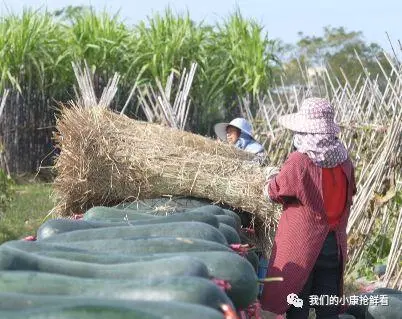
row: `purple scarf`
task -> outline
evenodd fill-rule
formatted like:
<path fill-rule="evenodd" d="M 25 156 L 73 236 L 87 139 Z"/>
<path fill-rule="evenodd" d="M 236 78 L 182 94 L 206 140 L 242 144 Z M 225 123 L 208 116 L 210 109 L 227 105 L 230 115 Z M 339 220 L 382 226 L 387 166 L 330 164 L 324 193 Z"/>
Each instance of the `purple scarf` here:
<path fill-rule="evenodd" d="M 318 166 L 325 168 L 331 168 L 336 166 L 344 162 L 348 157 L 348 153 L 345 147 L 342 142 L 338 139 L 336 135 L 328 134 L 317 134 L 299 133 L 295 133 L 293 141 L 294 145 L 299 152 L 307 154 L 312 161 Z"/>

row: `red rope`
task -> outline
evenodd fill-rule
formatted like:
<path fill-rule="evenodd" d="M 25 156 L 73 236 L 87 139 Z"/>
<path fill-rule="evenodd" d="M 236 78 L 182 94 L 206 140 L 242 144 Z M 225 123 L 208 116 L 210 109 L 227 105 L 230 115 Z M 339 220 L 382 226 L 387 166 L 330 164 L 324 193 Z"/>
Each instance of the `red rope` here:
<path fill-rule="evenodd" d="M 83 218 L 83 214 L 73 214 L 70 218 L 74 220 L 79 220 Z"/>
<path fill-rule="evenodd" d="M 255 234 L 255 229 L 253 228 L 242 228 L 241 230 L 245 232 L 246 233 L 251 234 Z"/>
<path fill-rule="evenodd" d="M 228 281 L 216 278 L 213 278 L 212 281 L 220 288 L 225 292 L 230 290 L 232 288 L 229 282 Z"/>
<path fill-rule="evenodd" d="M 244 256 L 246 255 L 251 247 L 247 244 L 243 245 L 244 244 L 231 244 L 230 246 L 232 249 L 233 250 L 239 254 L 239 255 Z"/>
<path fill-rule="evenodd" d="M 36 241 L 37 237 L 36 239 L 36 236 L 28 236 L 24 238 L 23 239 L 23 240 L 28 241 Z"/>

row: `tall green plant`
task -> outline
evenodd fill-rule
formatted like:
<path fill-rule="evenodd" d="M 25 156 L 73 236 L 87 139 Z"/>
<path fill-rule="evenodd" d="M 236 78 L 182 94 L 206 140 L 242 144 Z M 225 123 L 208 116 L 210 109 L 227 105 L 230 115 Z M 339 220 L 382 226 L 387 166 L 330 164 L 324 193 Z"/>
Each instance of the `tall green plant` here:
<path fill-rule="evenodd" d="M 121 21 L 118 14 L 111 15 L 104 11 L 99 13 L 88 7 L 67 7 L 52 14 L 41 11 L 25 10 L 21 16 L 11 15 L 2 19 L 0 23 L 0 48 L 1 88 L 12 84 L 22 92 L 21 85 L 28 92 L 34 92 L 50 99 L 63 100 L 71 97 L 74 78 L 70 62 L 83 61 L 96 68 L 96 79 L 100 89 L 115 71 L 121 75 L 119 95 L 117 104 L 124 101 L 134 83 L 154 84 L 157 77 L 164 85 L 171 72 L 179 73 L 194 62 L 198 63 L 197 71 L 190 94 L 193 102 L 192 118 L 191 123 L 196 132 L 208 133 L 215 121 L 222 119 L 228 106 L 232 105 L 237 98 L 249 94 L 255 96 L 269 87 L 272 72 L 277 62 L 273 50 L 274 42 L 269 40 L 258 23 L 244 18 L 237 12 L 231 16 L 223 24 L 209 25 L 192 21 L 188 13 L 175 15 L 169 7 L 162 14 L 157 13 L 133 27 L 129 27 Z"/>
<path fill-rule="evenodd" d="M 225 78 L 218 77 L 218 81 L 225 80 L 222 84 L 226 96 L 231 96 L 242 97 L 249 94 L 255 97 L 269 88 L 273 77 L 273 71 L 280 63 L 275 54 L 275 41 L 269 40 L 267 34 L 264 33 L 262 28 L 257 22 L 244 18 L 238 10 L 221 24 L 218 24 L 214 37 L 212 46 L 211 63 L 215 70 L 219 70 L 221 74 L 225 74 Z"/>
<path fill-rule="evenodd" d="M 157 78 L 165 85 L 167 78 L 171 72 L 180 73 L 183 68 L 190 66 L 192 62 L 201 62 L 201 49 L 204 44 L 206 35 L 202 27 L 191 20 L 188 13 L 184 14 L 173 14 L 172 10 L 168 8 L 163 15 L 158 13 L 147 19 L 147 21 L 141 21 L 135 28 L 135 62 L 138 66 L 137 69 L 142 68 L 144 72 L 143 76 L 144 80 L 153 81 Z"/>
<path fill-rule="evenodd" d="M 62 82 L 60 78 L 67 72 L 68 53 L 63 27 L 54 21 L 50 13 L 28 9 L 23 11 L 21 16 L 12 14 L 1 19 L 0 26 L 0 65 L 1 73 L 0 90 L 7 86 L 13 86 L 21 92 L 21 87 L 24 86 L 30 91 L 32 87 L 42 90 L 49 88 L 55 89 L 60 88 Z"/>
<path fill-rule="evenodd" d="M 238 100 L 246 96 L 251 97 L 251 101 L 256 101 L 258 96 L 267 90 L 271 85 L 273 74 L 280 64 L 275 54 L 276 42 L 269 39 L 262 26 L 253 20 L 244 18 L 238 10 L 228 17 L 225 21 L 214 26 L 204 26 L 206 37 L 206 44 L 201 49 L 202 65 L 198 80 L 199 85 L 193 86 L 197 93 L 195 103 L 200 109 L 200 114 L 201 132 L 210 133 L 215 122 L 224 118 L 228 119 L 236 115 L 234 111 L 238 109 Z"/>
<path fill-rule="evenodd" d="M 90 65 L 111 75 L 115 72 L 125 75 L 127 70 L 127 62 L 129 54 L 129 50 L 130 32 L 126 25 L 121 21 L 118 14 L 112 16 L 105 12 L 98 13 L 92 10 L 81 10 L 70 16 L 71 21 L 71 25 L 68 29 L 69 39 L 69 43 L 72 53 L 72 61 L 79 61 L 85 60 Z"/>

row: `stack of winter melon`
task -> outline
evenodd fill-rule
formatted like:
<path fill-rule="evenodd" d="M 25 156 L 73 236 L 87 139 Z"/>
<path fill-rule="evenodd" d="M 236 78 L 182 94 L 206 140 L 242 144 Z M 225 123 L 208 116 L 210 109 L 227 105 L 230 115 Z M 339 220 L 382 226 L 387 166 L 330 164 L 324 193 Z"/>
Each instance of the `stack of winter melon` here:
<path fill-rule="evenodd" d="M 38 231 L 36 241 L 9 241 L 0 246 L 0 318 L 178 318 L 228 318 L 231 308 L 235 315 L 256 301 L 259 289 L 257 275 L 258 259 L 255 253 L 250 251 L 241 253 L 235 249 L 240 243 L 240 219 L 237 214 L 229 210 L 195 201 L 192 207 L 172 209 L 163 216 L 147 206 L 130 205 L 111 207 L 93 207 L 84 214 L 82 220 L 56 219 L 46 221 Z"/>

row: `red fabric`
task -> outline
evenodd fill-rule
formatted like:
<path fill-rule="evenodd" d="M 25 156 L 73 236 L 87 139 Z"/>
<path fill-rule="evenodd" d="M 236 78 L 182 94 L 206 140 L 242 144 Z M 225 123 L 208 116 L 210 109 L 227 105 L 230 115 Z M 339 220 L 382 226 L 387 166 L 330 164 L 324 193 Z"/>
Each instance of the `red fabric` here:
<path fill-rule="evenodd" d="M 265 283 L 261 300 L 262 309 L 277 314 L 283 314 L 288 310 L 287 295 L 292 293 L 299 294 L 303 287 L 315 263 L 325 239 L 330 229 L 324 207 L 322 183 L 322 169 L 314 164 L 307 155 L 297 152 L 293 152 L 283 165 L 278 175 L 270 181 L 267 187 L 271 200 L 283 204 L 283 212 L 279 222 L 268 266 L 267 277 L 283 277 L 283 281 Z M 353 165 L 349 159 L 341 165 L 342 170 L 347 178 L 348 183 L 347 204 L 339 222 L 335 229 L 338 244 L 342 259 L 342 278 L 347 256 L 347 244 L 346 227 L 353 195 L 356 191 Z M 341 279 L 341 287 L 339 297 L 343 295 L 343 282 Z"/>
<path fill-rule="evenodd" d="M 340 165 L 334 168 L 322 168 L 322 182 L 324 202 L 324 206 L 325 210 L 331 230 L 335 228 L 339 223 L 343 212 L 345 208 L 347 197 L 347 179 Z"/>

